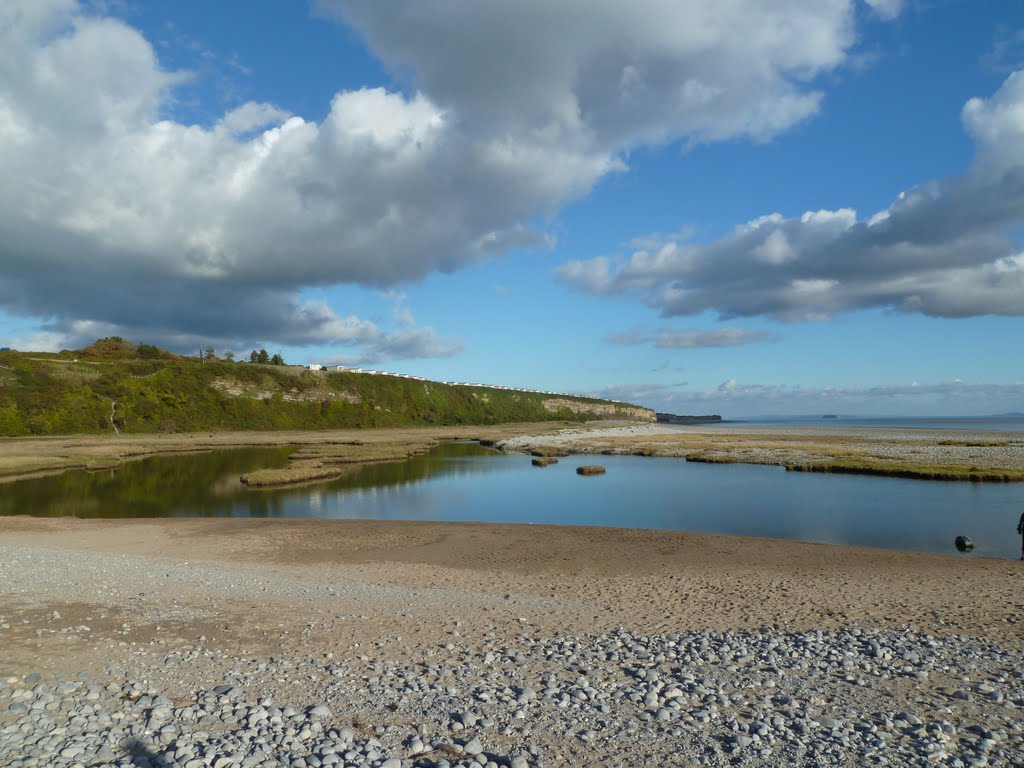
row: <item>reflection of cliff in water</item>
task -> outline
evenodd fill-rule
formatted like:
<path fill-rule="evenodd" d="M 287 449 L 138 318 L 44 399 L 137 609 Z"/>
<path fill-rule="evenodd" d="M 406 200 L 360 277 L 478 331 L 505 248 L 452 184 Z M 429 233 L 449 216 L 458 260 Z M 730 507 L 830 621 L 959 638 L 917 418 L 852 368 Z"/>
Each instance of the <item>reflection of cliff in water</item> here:
<path fill-rule="evenodd" d="M 124 517 L 141 517 L 239 515 L 273 516 L 278 505 L 271 499 L 248 499 L 238 479 L 241 474 L 255 468 L 285 466 L 293 446 L 271 448 L 252 448 L 210 451 L 184 455 L 160 456 L 126 462 L 113 469 L 94 472 L 81 470 L 6 484 L 0 494 L 0 515 L 68 516 L 113 518 Z M 238 510 L 236 501 L 245 499 L 248 511 Z"/>
<path fill-rule="evenodd" d="M 250 490 L 239 482 L 240 475 L 261 468 L 286 466 L 294 447 L 233 449 L 150 458 L 128 462 L 114 469 L 97 472 L 76 471 L 6 484 L 0 497 L 0 515 L 69 516 L 107 518 L 132 517 L 276 517 L 302 515 L 317 516 L 318 501 L 325 494 L 373 489 L 411 487 L 437 475 L 456 476 L 486 473 L 500 469 L 499 464 L 471 460 L 500 453 L 473 443 L 443 443 L 427 453 L 407 460 L 351 465 L 342 469 L 344 476 L 328 483 L 267 490 Z M 309 509 L 305 512 L 297 502 L 308 497 Z"/>

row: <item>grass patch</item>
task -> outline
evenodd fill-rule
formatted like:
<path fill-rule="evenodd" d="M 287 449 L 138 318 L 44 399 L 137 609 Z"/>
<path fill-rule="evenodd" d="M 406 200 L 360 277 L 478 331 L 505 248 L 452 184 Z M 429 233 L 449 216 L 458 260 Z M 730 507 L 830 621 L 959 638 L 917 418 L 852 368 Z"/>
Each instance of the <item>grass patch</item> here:
<path fill-rule="evenodd" d="M 570 455 L 565 449 L 548 446 L 538 446 L 530 451 L 532 456 L 541 457 L 566 457 Z"/>
<path fill-rule="evenodd" d="M 731 464 L 742 463 L 741 460 L 734 457 L 717 455 L 703 454 L 691 454 L 684 457 L 689 462 L 713 464 Z"/>
<path fill-rule="evenodd" d="M 936 444 L 940 446 L 980 447 L 1005 447 L 1009 445 L 1009 440 L 960 440 L 950 439 L 948 440 L 939 440 Z"/>
<path fill-rule="evenodd" d="M 631 455 L 648 457 L 652 457 L 660 455 L 660 451 L 654 447 L 644 445 L 632 451 Z"/>
<path fill-rule="evenodd" d="M 540 467 L 545 467 L 556 464 L 558 463 L 558 459 L 553 457 L 534 457 L 531 462 L 533 466 Z"/>
<path fill-rule="evenodd" d="M 786 464 L 786 471 L 793 471 L 847 474 L 857 474 L 929 480 L 984 482 L 1024 482 L 1024 470 L 957 465 L 928 465 L 877 463 L 862 461 L 840 461 L 836 462 L 797 464 Z"/>
<path fill-rule="evenodd" d="M 584 465 L 576 467 L 576 474 L 583 476 L 589 476 L 605 474 L 606 472 L 606 467 L 599 465 Z"/>

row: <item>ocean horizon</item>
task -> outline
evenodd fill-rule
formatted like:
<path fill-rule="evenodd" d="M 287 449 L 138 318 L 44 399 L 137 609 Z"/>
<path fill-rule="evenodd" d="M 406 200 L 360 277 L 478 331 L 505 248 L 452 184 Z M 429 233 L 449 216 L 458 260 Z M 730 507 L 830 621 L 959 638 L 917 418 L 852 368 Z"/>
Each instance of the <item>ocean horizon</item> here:
<path fill-rule="evenodd" d="M 836 414 L 832 415 L 781 416 L 772 417 L 724 418 L 722 424 L 745 424 L 753 426 L 796 426 L 847 427 L 893 429 L 931 429 L 981 431 L 1024 431 L 1024 415 L 1004 415 L 960 417 L 931 416 L 927 417 L 861 416 Z"/>

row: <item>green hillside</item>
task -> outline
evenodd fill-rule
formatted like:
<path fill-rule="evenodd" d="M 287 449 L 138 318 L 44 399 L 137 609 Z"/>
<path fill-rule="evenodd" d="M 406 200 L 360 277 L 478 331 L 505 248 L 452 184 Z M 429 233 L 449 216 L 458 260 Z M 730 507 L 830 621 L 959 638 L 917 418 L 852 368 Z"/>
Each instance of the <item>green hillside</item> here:
<path fill-rule="evenodd" d="M 53 354 L 0 351 L 0 436 L 94 433 L 140 433 L 245 430 L 319 429 L 503 423 L 551 420 L 628 419 L 654 420 L 652 411 L 596 399 L 447 384 L 381 375 L 317 372 L 289 366 L 181 358 L 151 346 L 104 339 L 84 350 Z"/>

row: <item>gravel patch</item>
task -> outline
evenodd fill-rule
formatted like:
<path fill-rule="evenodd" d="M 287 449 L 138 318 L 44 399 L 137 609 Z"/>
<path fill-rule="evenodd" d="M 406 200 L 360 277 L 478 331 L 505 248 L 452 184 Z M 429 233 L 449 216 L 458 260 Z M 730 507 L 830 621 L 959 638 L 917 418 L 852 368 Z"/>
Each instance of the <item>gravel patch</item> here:
<path fill-rule="evenodd" d="M 964 636 L 938 637 L 909 628 L 897 632 L 853 628 L 834 632 L 693 633 L 640 636 L 624 630 L 587 637 L 523 633 L 510 641 L 485 633 L 474 643 L 454 640 L 424 651 L 418 660 L 395 660 L 352 651 L 321 657 L 241 658 L 196 646 L 175 651 L 147 650 L 100 674 L 50 679 L 27 671 L 0 681 L 0 764 L 14 768 L 45 766 L 180 766 L 185 768 L 358 766 L 376 768 L 573 765 L 801 765 L 1013 766 L 1024 756 L 1024 674 L 1018 669 L 1020 652 Z M 301 680 L 306 699 L 283 701 L 278 690 L 286 680 Z M 191 693 L 172 699 L 156 682 L 170 678 L 191 686 Z"/>

